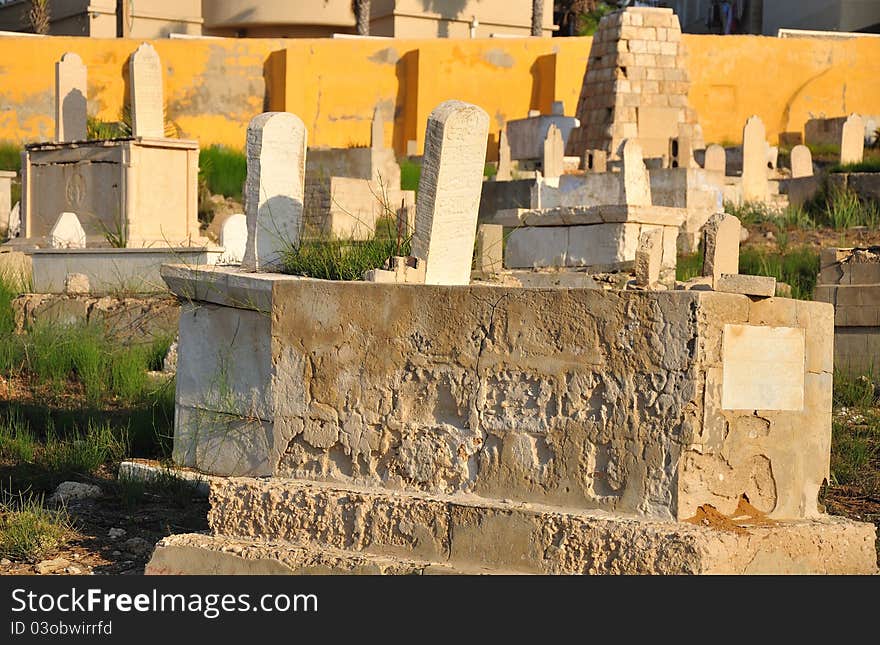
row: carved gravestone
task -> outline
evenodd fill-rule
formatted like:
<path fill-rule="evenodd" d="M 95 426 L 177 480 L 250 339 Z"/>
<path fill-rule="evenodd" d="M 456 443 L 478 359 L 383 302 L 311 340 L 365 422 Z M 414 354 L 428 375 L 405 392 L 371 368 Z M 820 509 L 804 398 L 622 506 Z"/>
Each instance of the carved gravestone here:
<path fill-rule="evenodd" d="M 74 53 L 65 53 L 55 67 L 56 88 L 55 105 L 55 140 L 59 142 L 82 141 L 87 139 L 87 69 L 80 57 Z"/>

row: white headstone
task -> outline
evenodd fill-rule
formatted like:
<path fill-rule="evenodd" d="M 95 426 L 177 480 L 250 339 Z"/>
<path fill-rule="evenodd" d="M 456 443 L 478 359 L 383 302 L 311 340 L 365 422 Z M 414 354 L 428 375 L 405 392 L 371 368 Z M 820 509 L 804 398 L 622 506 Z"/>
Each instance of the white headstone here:
<path fill-rule="evenodd" d="M 561 131 L 555 124 L 550 124 L 543 146 L 542 171 L 545 178 L 559 178 L 564 172 L 564 143 Z"/>
<path fill-rule="evenodd" d="M 810 149 L 804 145 L 797 145 L 792 149 L 790 157 L 791 159 L 791 169 L 793 178 L 800 178 L 813 176 L 813 169 L 811 153 Z"/>
<path fill-rule="evenodd" d="M 742 186 L 743 202 L 766 202 L 769 195 L 766 138 L 765 126 L 759 117 L 753 116 L 746 121 L 743 134 L 743 157 Z"/>
<path fill-rule="evenodd" d="M 446 101 L 434 109 L 428 119 L 425 137 L 425 150 L 417 200 L 415 230 L 412 245 L 412 254 L 426 263 L 426 284 L 463 285 L 469 284 L 485 161 L 489 121 L 488 114 L 477 106 L 458 101 Z"/>
<path fill-rule="evenodd" d="M 865 131 L 864 120 L 857 114 L 853 114 L 848 117 L 843 126 L 842 130 L 840 150 L 841 150 L 840 163 L 843 165 L 859 163 L 863 162 L 864 154 Z"/>
<path fill-rule="evenodd" d="M 247 134 L 247 150 L 246 215 L 248 236 L 242 266 L 252 271 L 276 270 L 280 267 L 285 251 L 298 244 L 302 225 L 307 134 L 305 126 L 299 117 L 286 111 L 260 114 L 250 122 Z"/>
<path fill-rule="evenodd" d="M 157 52 L 151 44 L 145 42 L 131 56 L 129 65 L 132 130 L 134 136 L 139 137 L 162 138 L 165 132 L 164 123 L 164 100 L 162 64 Z"/>
<path fill-rule="evenodd" d="M 55 66 L 56 89 L 55 104 L 55 117 L 56 121 L 55 138 L 56 142 L 82 141 L 87 139 L 87 69 L 80 57 L 74 53 L 65 53 Z"/>
<path fill-rule="evenodd" d="M 711 144 L 706 148 L 704 166 L 705 171 L 719 173 L 723 175 L 726 174 L 726 152 L 724 148 L 717 144 Z"/>
<path fill-rule="evenodd" d="M 652 206 L 652 199 L 648 172 L 643 160 L 642 147 L 634 140 L 630 139 L 625 141 L 622 146 L 622 160 L 623 170 L 621 174 L 621 198 L 620 203 L 631 206 Z"/>
<path fill-rule="evenodd" d="M 221 224 L 219 228 L 219 243 L 224 248 L 223 261 L 232 264 L 240 264 L 244 257 L 248 237 L 247 218 L 244 214 L 237 213 L 228 216 Z"/>
<path fill-rule="evenodd" d="M 86 248 L 86 234 L 75 213 L 65 212 L 60 215 L 52 229 L 50 230 L 49 239 L 50 247 L 58 249 Z"/>

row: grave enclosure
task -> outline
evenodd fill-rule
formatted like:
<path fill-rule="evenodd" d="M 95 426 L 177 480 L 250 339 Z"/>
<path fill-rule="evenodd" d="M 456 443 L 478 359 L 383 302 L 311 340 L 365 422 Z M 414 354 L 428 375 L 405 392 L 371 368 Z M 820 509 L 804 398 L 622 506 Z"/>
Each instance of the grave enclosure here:
<path fill-rule="evenodd" d="M 162 276 L 181 301 L 174 462 L 211 475 L 209 533 L 171 536 L 158 543 L 147 573 L 769 573 L 851 573 L 875 571 L 874 526 L 827 516 L 817 507 L 818 490 L 829 475 L 834 314 L 830 305 L 774 298 L 775 280 L 738 275 L 739 221 L 716 213 L 703 228 L 707 252 L 701 278 L 676 283 L 666 227 L 674 240 L 685 216 L 671 207 L 662 222 L 647 223 L 666 212 L 652 203 L 649 176 L 636 141 L 625 142 L 614 179 L 622 203 L 513 212 L 527 231 L 538 218 L 555 219 L 551 228 L 637 226 L 630 264 L 636 278 L 622 287 L 529 288 L 471 279 L 472 249 L 477 240 L 479 272 L 489 274 L 498 263 L 499 224 L 477 230 L 488 117 L 478 106 L 449 100 L 432 111 L 426 127 L 426 151 L 416 207 L 412 258 L 394 258 L 356 282 L 325 281 L 276 273 L 278 231 L 295 237 L 301 229 L 304 174 L 307 132 L 294 114 L 264 114 L 253 120 L 248 134 L 248 248 L 242 267 L 163 266 Z M 708 518 L 721 516 L 737 527 L 728 531 Z M 273 199 L 285 208 L 263 209 Z"/>

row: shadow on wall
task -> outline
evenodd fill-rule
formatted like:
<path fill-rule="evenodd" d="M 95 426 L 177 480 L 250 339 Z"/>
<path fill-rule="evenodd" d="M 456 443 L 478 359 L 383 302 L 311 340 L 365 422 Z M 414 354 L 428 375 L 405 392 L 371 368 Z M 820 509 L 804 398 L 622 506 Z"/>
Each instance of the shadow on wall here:
<path fill-rule="evenodd" d="M 421 0 L 421 4 L 426 12 L 432 12 L 441 14 L 442 19 L 438 21 L 438 37 L 443 38 L 449 37 L 449 20 L 458 18 L 464 8 L 467 4 L 467 0 Z"/>

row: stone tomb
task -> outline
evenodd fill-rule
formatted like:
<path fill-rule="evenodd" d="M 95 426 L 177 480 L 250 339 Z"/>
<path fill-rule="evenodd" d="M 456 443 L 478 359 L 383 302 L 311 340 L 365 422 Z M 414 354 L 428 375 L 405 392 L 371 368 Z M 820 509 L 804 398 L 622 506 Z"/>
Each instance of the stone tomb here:
<path fill-rule="evenodd" d="M 880 247 L 866 248 L 823 248 L 820 254 L 820 272 L 814 296 L 815 300 L 833 304 L 835 326 L 834 330 L 835 368 L 856 375 L 875 373 L 880 367 Z"/>
<path fill-rule="evenodd" d="M 196 141 L 165 138 L 161 62 L 152 46 L 143 43 L 132 55 L 129 62 L 133 137 L 119 139 L 86 141 L 86 68 L 76 54 L 66 53 L 56 67 L 56 141 L 25 146 L 22 173 L 22 239 L 16 243 L 31 248 L 48 246 L 51 228 L 61 213 L 74 212 L 85 232 L 87 246 L 166 247 L 202 245 L 197 216 L 198 168 L 199 147 Z"/>
<path fill-rule="evenodd" d="M 431 573 L 875 573 L 874 526 L 822 515 L 816 497 L 830 470 L 833 311 L 828 304 L 702 291 L 653 292 L 332 282 L 222 268 L 205 272 L 177 265 L 162 270 L 169 287 L 182 299 L 174 454 L 175 463 L 225 478 L 211 480 L 209 534 L 171 536 L 158 543 L 146 573 Z"/>
<path fill-rule="evenodd" d="M 567 154 L 581 156 L 588 150 L 599 149 L 614 154 L 625 139 L 638 139 L 644 148 L 646 157 L 662 157 L 668 154 L 670 139 L 680 137 L 690 140 L 695 148 L 702 147 L 697 127 L 696 113 L 688 104 L 689 79 L 685 61 L 686 54 L 678 18 L 671 9 L 630 8 L 603 17 L 593 38 L 577 109 L 580 127 L 575 129 L 567 140 Z"/>

